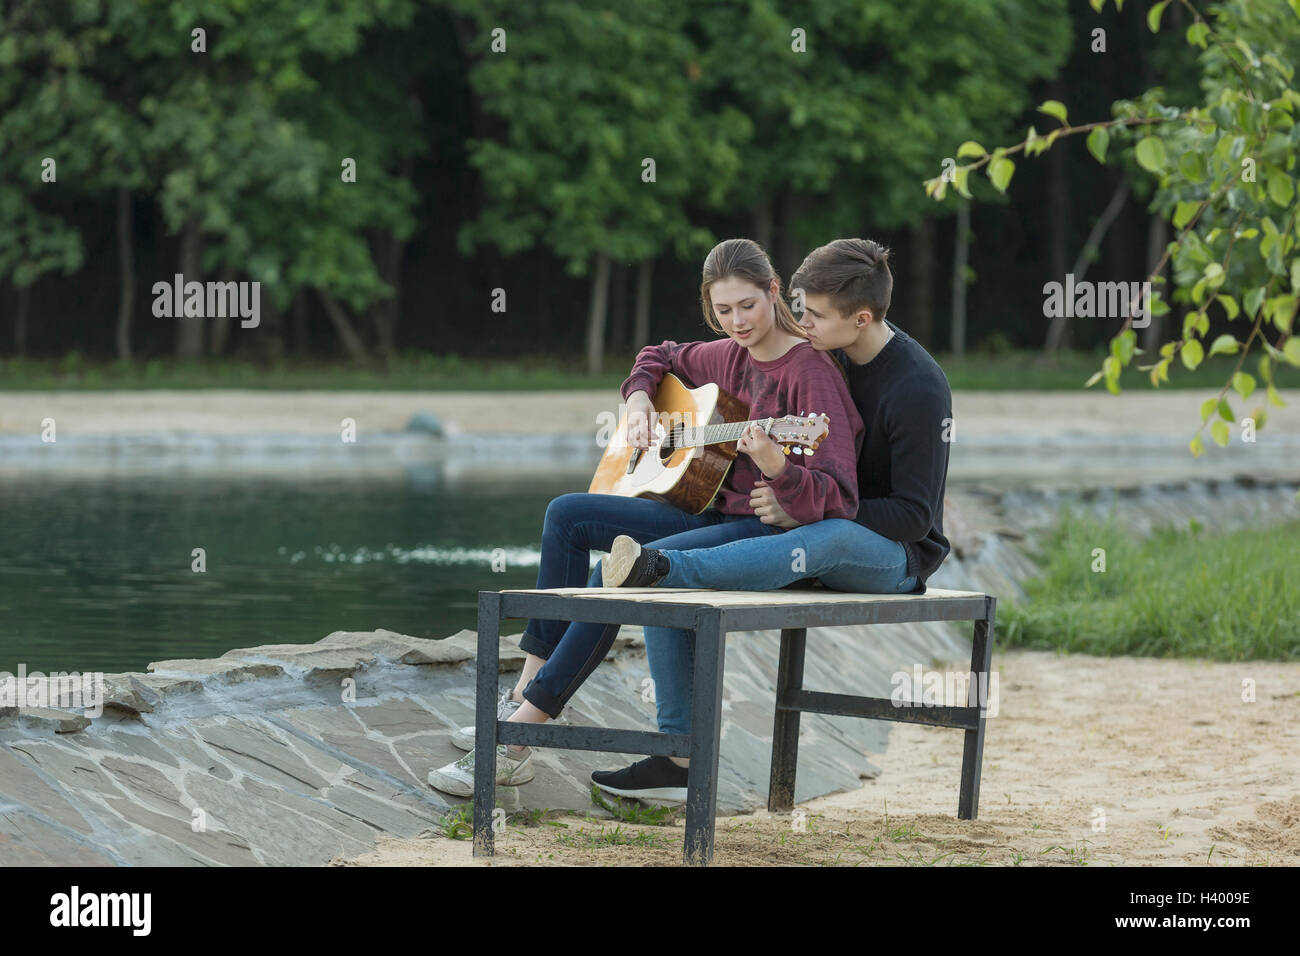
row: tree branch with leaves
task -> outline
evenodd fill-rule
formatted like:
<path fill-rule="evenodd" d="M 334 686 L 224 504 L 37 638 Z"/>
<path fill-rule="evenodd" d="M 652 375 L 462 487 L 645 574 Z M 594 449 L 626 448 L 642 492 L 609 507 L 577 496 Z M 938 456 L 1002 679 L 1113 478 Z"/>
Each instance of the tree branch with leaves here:
<path fill-rule="evenodd" d="M 950 184 L 961 197 L 970 198 L 970 175 L 982 170 L 997 191 L 1005 193 L 1015 172 L 1014 154 L 1032 157 L 1047 151 L 1060 139 L 1086 133 L 1088 150 L 1098 162 L 1106 163 L 1113 143 L 1132 150 L 1132 160 L 1156 182 L 1152 209 L 1170 221 L 1178 232 L 1146 279 L 1152 286 L 1149 315 L 1167 314 L 1173 303 L 1186 308 L 1181 337 L 1164 343 L 1150 364 L 1138 366 L 1156 387 L 1166 381 L 1175 356 L 1189 371 L 1216 354 L 1240 356 L 1219 394 L 1201 403 L 1201 426 L 1188 444 L 1193 456 L 1204 453 L 1202 433 L 1208 424 L 1212 440 L 1225 447 L 1231 436 L 1229 424 L 1237 421 L 1229 393 L 1248 401 L 1262 381 L 1268 404 L 1285 405 L 1273 382 L 1275 362 L 1300 367 L 1300 338 L 1292 334 L 1300 298 L 1300 232 L 1297 228 L 1297 153 L 1300 146 L 1300 93 L 1294 88 L 1295 64 L 1300 55 L 1300 0 L 1274 4 L 1232 0 L 1213 6 L 1208 18 L 1189 0 L 1160 0 L 1148 9 L 1147 26 L 1155 34 L 1171 1 L 1181 4 L 1192 21 L 1185 31 L 1186 42 L 1199 50 L 1202 101 L 1188 107 L 1168 104 L 1160 87 L 1112 105 L 1113 119 L 1070 125 L 1066 104 L 1049 99 L 1038 110 L 1062 124 L 1044 135 L 1031 127 L 1022 142 L 990 151 L 970 140 L 958 147 L 956 158 L 972 160 L 923 183 L 928 196 L 942 202 Z M 1133 319 L 1140 309 L 1131 301 L 1126 321 L 1109 343 L 1109 354 L 1084 387 L 1103 381 L 1109 391 L 1118 395 L 1120 373 L 1143 351 L 1137 348 Z M 1266 409 L 1262 403 L 1240 420 L 1258 429 L 1266 423 Z M 1255 349 L 1257 377 L 1244 370 L 1245 359 Z M 1244 337 L 1231 330 L 1242 319 L 1253 323 Z M 1214 321 L 1224 329 L 1205 346 Z M 1172 263 L 1171 283 L 1160 275 Z M 1099 13 L 1107 0 L 1090 0 Z M 1125 0 L 1112 0 L 1119 11 Z"/>

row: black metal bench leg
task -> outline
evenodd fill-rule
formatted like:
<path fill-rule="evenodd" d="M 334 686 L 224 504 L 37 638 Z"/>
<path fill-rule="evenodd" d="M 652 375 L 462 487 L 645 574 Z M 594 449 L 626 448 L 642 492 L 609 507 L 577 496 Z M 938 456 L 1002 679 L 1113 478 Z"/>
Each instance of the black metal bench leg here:
<path fill-rule="evenodd" d="M 684 847 L 686 865 L 705 866 L 712 860 L 716 808 L 716 792 L 720 736 L 725 647 L 725 634 L 721 631 L 721 613 L 715 611 L 702 613 L 695 629 L 695 663 L 693 679 L 692 730 Z"/>
<path fill-rule="evenodd" d="M 803 688 L 806 635 L 806 628 L 782 629 L 778 667 L 768 807 L 769 812 L 787 812 L 793 809 L 798 753 L 798 740 L 801 715 L 799 711 L 782 709 L 790 704 L 789 695 Z"/>
<path fill-rule="evenodd" d="M 981 708 L 976 729 L 965 731 L 958 814 L 960 819 L 973 819 L 977 817 L 986 720 L 985 709 Z M 987 618 L 975 621 L 971 663 L 970 669 L 975 678 L 972 682 L 968 694 L 968 706 L 980 706 L 979 694 L 982 686 L 988 694 L 991 665 L 992 642 L 996 600 L 990 596 L 987 600 Z"/>
<path fill-rule="evenodd" d="M 495 593 L 481 591 L 479 595 L 477 656 L 476 665 L 476 707 L 475 766 L 473 810 L 473 856 L 494 856 L 493 816 L 495 805 L 495 788 L 499 659 L 500 595 Z"/>

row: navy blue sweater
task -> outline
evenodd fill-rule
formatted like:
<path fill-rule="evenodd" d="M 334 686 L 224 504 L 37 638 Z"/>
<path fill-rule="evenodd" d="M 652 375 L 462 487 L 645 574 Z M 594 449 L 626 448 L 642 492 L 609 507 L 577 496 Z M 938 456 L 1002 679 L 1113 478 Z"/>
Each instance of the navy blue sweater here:
<path fill-rule="evenodd" d="M 941 528 L 951 436 L 951 391 L 942 369 L 920 344 L 886 319 L 894 335 L 871 361 L 863 365 L 854 365 L 840 349 L 831 353 L 845 369 L 851 394 L 865 425 L 865 436 L 858 461 L 859 503 L 856 521 L 883 536 L 903 544 L 907 557 L 907 573 L 918 577 L 917 593 L 924 593 L 926 581 L 952 549 Z"/>

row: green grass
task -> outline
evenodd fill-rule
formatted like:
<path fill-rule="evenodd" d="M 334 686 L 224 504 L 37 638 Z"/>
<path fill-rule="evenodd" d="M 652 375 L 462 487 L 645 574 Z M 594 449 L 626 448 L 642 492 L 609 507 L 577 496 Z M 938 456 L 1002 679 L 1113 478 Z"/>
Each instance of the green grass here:
<path fill-rule="evenodd" d="M 386 362 L 375 361 L 368 364 L 284 359 L 262 363 L 234 359 L 206 360 L 151 359 L 129 362 L 88 360 L 73 352 L 61 359 L 0 359 L 0 390 L 202 389 L 329 390 L 471 390 L 494 391 L 592 389 L 614 391 L 623 382 L 632 363 L 632 356 L 609 360 L 608 373 L 587 378 L 578 360 L 545 356 L 493 361 L 463 359 L 457 356 L 408 353 Z"/>
<path fill-rule="evenodd" d="M 677 838 L 668 838 L 649 833 L 633 833 L 623 830 L 620 822 L 611 828 L 602 825 L 595 833 L 582 827 L 570 834 L 564 834 L 557 837 L 557 842 L 566 846 L 586 848 L 627 845 L 647 847 L 660 847 L 679 842 Z"/>
<path fill-rule="evenodd" d="M 1103 521 L 1067 510 L 1042 546 L 1043 575 L 1026 583 L 1028 603 L 999 608 L 999 644 L 1109 656 L 1198 657 L 1227 661 L 1300 659 L 1300 592 L 1292 578 L 1300 561 L 1300 522 L 1208 535 L 1196 522 L 1185 528 L 1162 527 L 1146 539 L 1138 539 L 1121 527 L 1112 515 Z M 1094 571 L 1096 548 L 1104 549 L 1105 571 Z"/>
<path fill-rule="evenodd" d="M 463 804 L 452 808 L 441 817 L 438 822 L 438 828 L 447 839 L 473 839 L 472 810 L 472 804 Z"/>
<path fill-rule="evenodd" d="M 581 361 L 573 356 L 540 355 L 511 359 L 491 360 L 408 352 L 392 359 L 365 364 L 284 359 L 262 362 L 233 359 L 187 360 L 160 358 L 124 362 L 89 359 L 74 351 L 58 359 L 0 358 L 0 390 L 198 389 L 225 388 L 251 389 L 540 391 L 578 389 L 617 390 L 634 361 L 634 352 L 607 356 L 605 374 L 588 378 Z M 983 390 L 1077 390 L 1100 365 L 1103 353 L 1069 352 L 1046 362 L 1038 352 L 973 353 L 958 359 L 942 353 L 935 355 L 954 389 Z M 1171 370 L 1170 382 L 1161 388 L 1217 388 L 1230 378 L 1236 358 L 1216 355 L 1191 373 L 1179 365 Z M 1282 364 L 1274 370 L 1278 388 L 1300 387 L 1300 372 Z M 1131 368 L 1120 377 L 1123 388 L 1150 390 L 1146 375 Z M 1092 391 L 1104 391 L 1099 383 Z"/>
<path fill-rule="evenodd" d="M 447 839 L 468 840 L 473 839 L 473 803 L 466 803 L 452 807 L 439 819 L 437 828 Z M 541 808 L 513 811 L 505 816 L 506 826 L 535 827 L 544 825 L 567 829 L 567 825 L 549 817 L 564 812 Z"/>
<path fill-rule="evenodd" d="M 935 356 L 954 390 L 1080 390 L 1089 377 L 1099 370 L 1106 353 L 1076 351 L 1061 353 L 1049 360 L 1037 351 L 1008 351 L 999 353 L 970 353 L 960 358 L 937 352 Z M 1177 362 L 1169 369 L 1169 382 L 1161 384 L 1161 390 L 1218 388 L 1230 380 L 1238 357 L 1220 355 L 1205 361 L 1195 371 L 1189 371 Z M 1153 391 L 1147 372 L 1138 371 L 1137 366 L 1151 363 L 1145 356 L 1136 356 L 1130 367 L 1121 373 L 1120 386 L 1126 390 Z M 1275 363 L 1275 384 L 1280 388 L 1300 387 L 1300 372 L 1282 363 Z M 1253 352 L 1242 369 L 1252 373 L 1256 371 L 1257 357 Z M 1088 391 L 1106 395 L 1104 385 L 1099 382 Z"/>
<path fill-rule="evenodd" d="M 593 804 L 609 812 L 618 820 L 636 824 L 662 826 L 671 826 L 679 815 L 684 812 L 684 805 L 670 805 L 656 806 L 643 804 L 635 799 L 626 799 L 615 796 L 608 797 L 597 786 L 591 788 L 591 797 Z"/>

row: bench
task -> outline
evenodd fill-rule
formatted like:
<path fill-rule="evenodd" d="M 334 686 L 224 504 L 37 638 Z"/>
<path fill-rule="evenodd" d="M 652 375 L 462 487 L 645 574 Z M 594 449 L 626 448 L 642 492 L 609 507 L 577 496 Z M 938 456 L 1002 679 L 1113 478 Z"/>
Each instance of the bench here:
<path fill-rule="evenodd" d="M 876 595 L 817 590 L 785 590 L 772 592 L 650 588 L 564 588 L 564 589 L 479 591 L 476 681 L 476 752 L 473 815 L 473 856 L 486 856 L 494 853 L 493 811 L 495 807 L 496 745 L 500 743 L 614 753 L 690 757 L 683 857 L 688 865 L 706 865 L 712 861 L 726 633 L 739 630 L 781 629 L 768 810 L 785 813 L 793 809 L 800 713 L 852 716 L 963 729 L 965 736 L 958 806 L 959 819 L 976 818 L 986 718 L 976 690 L 988 686 L 996 598 L 977 592 L 931 589 L 922 595 Z M 691 735 L 583 726 L 497 722 L 500 621 L 512 618 L 661 626 L 695 631 L 695 663 Z M 890 700 L 803 689 L 806 634 L 808 627 L 968 620 L 974 623 L 969 706 L 898 707 Z"/>

